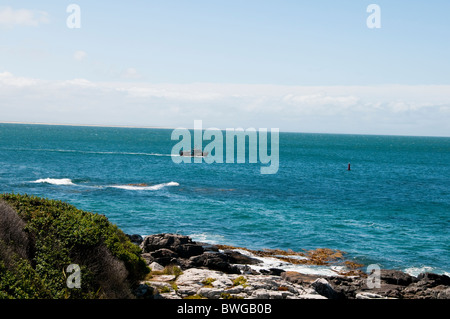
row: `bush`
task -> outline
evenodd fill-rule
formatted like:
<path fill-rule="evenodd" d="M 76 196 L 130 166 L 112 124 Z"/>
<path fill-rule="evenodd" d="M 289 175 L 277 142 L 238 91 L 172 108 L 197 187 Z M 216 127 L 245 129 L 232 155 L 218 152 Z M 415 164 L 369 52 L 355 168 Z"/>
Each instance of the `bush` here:
<path fill-rule="evenodd" d="M 105 216 L 80 210 L 64 202 L 39 198 L 34 196 L 9 194 L 2 194 L 0 198 L 0 298 L 129 298 L 134 285 L 150 271 L 140 256 L 141 250 L 129 240 L 127 236 L 116 226 L 110 223 Z M 69 264 L 78 264 L 81 269 L 81 289 L 69 289 L 66 284 L 67 276 L 65 270 Z"/>

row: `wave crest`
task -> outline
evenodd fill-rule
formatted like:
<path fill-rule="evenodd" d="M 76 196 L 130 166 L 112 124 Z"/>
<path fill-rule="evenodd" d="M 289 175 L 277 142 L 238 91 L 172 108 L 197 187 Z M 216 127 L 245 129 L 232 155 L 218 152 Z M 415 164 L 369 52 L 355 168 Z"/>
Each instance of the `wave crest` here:
<path fill-rule="evenodd" d="M 39 179 L 31 183 L 45 183 L 55 185 L 74 185 L 71 179 L 66 178 L 58 179 L 50 178 L 47 178 L 43 179 Z"/>
<path fill-rule="evenodd" d="M 179 183 L 175 182 L 170 182 L 166 183 L 163 183 L 155 185 L 149 186 L 129 185 L 120 185 L 108 186 L 110 187 L 119 189 L 130 190 L 159 190 L 165 187 L 175 186 L 179 186 Z"/>

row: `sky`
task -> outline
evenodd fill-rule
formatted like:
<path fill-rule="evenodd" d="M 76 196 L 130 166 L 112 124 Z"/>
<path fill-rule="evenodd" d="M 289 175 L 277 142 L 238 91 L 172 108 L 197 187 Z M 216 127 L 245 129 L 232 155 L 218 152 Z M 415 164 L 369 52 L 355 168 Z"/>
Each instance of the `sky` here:
<path fill-rule="evenodd" d="M 204 128 L 278 128 L 282 131 L 324 133 L 450 136 L 450 0 L 421 1 L 415 0 L 322 0 L 312 1 L 290 0 L 241 0 L 89 1 L 85 0 L 57 1 L 8 1 L 0 0 L 0 122 L 17 122 L 174 127 L 192 127 L 195 120 L 202 120 Z M 370 4 L 377 4 L 378 11 L 367 10 Z"/>

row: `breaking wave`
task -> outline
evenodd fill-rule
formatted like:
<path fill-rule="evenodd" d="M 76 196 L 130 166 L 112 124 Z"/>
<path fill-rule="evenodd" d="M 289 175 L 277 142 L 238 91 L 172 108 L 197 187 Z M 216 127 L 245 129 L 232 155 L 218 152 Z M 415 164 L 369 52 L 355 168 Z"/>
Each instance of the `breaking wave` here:
<path fill-rule="evenodd" d="M 39 179 L 31 183 L 45 183 L 55 185 L 75 185 L 72 181 L 72 180 L 67 178 L 57 179 L 50 178 L 46 178 L 44 179 Z"/>
<path fill-rule="evenodd" d="M 150 186 L 132 185 L 116 185 L 110 186 L 108 187 L 114 188 L 128 190 L 159 190 L 165 187 L 175 186 L 179 186 L 179 183 L 175 182 L 171 182 L 167 183 L 163 183 L 155 185 Z"/>

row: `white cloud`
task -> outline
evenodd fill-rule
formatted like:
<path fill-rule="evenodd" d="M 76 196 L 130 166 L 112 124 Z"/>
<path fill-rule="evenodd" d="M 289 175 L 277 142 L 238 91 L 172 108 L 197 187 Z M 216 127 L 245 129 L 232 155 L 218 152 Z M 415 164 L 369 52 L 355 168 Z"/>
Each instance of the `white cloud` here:
<path fill-rule="evenodd" d="M 14 9 L 8 6 L 6 7 L 0 7 L 0 26 L 8 28 L 12 28 L 16 26 L 30 26 L 35 27 L 44 24 L 49 23 L 49 14 L 44 11 L 35 11 L 24 9 Z"/>
<path fill-rule="evenodd" d="M 127 68 L 121 72 L 120 76 L 124 79 L 141 79 L 142 77 L 142 75 L 134 68 L 130 68 L 132 67 L 128 68 Z"/>
<path fill-rule="evenodd" d="M 0 72 L 0 113 L 3 121 L 53 122 L 83 124 L 102 124 L 173 127 L 191 127 L 196 119 L 203 120 L 204 127 L 216 127 L 224 129 L 230 127 L 256 127 L 279 128 L 284 131 L 377 134 L 430 135 L 450 136 L 450 86 L 441 85 L 419 86 L 396 85 L 376 86 L 336 86 L 324 87 L 196 83 L 190 84 L 153 84 L 141 82 L 94 82 L 83 79 L 60 81 L 47 81 L 16 76 L 8 72 Z"/>
<path fill-rule="evenodd" d="M 85 51 L 79 50 L 77 51 L 75 51 L 73 56 L 75 60 L 80 61 L 84 60 L 87 56 L 87 53 Z"/>

